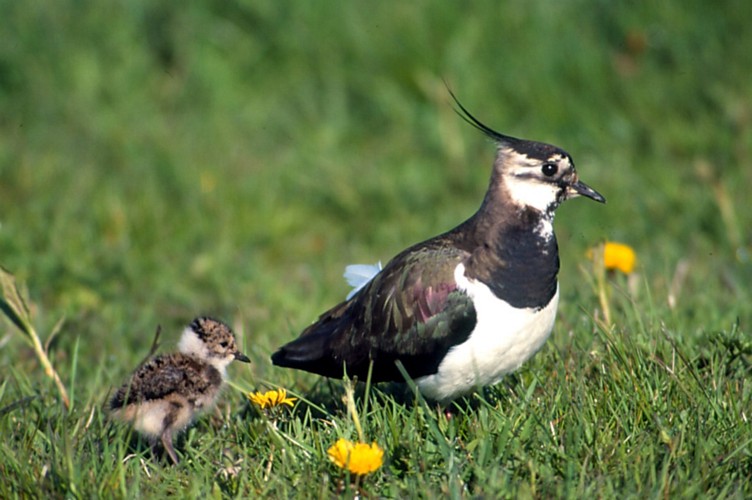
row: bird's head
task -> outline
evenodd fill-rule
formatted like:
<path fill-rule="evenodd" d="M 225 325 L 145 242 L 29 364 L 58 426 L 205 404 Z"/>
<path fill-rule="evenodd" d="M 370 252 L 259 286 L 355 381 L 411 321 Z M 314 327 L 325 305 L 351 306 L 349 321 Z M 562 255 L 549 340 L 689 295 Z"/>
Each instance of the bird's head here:
<path fill-rule="evenodd" d="M 538 142 L 519 139 L 501 134 L 487 126 L 474 117 L 452 94 L 459 108 L 458 113 L 466 121 L 495 141 L 497 145 L 497 152 L 490 190 L 501 190 L 505 193 L 488 192 L 492 196 L 500 194 L 521 207 L 530 207 L 545 213 L 551 213 L 565 200 L 580 196 L 584 196 L 602 203 L 606 201 L 604 197 L 579 179 L 571 156 L 565 151 L 555 146 Z"/>
<path fill-rule="evenodd" d="M 193 355 L 213 365 L 223 374 L 227 365 L 234 360 L 247 362 L 251 360 L 239 351 L 236 342 L 234 335 L 230 327 L 221 321 L 206 317 L 198 317 L 185 329 L 179 343 L 179 350 L 185 354 Z"/>

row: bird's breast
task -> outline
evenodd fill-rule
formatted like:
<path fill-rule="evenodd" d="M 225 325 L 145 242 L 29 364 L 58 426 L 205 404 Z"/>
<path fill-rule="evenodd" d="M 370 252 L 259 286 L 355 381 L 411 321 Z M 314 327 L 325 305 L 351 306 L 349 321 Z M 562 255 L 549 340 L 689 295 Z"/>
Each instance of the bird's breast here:
<path fill-rule="evenodd" d="M 535 224 L 508 227 L 499 234 L 492 246 L 492 256 L 481 262 L 487 265 L 468 268 L 468 278 L 481 281 L 500 299 L 516 308 L 541 308 L 549 303 L 558 289 L 557 280 L 559 265 L 558 247 L 550 220 L 542 219 Z"/>
<path fill-rule="evenodd" d="M 475 388 L 495 383 L 505 374 L 517 369 L 540 349 L 552 330 L 558 304 L 558 285 L 546 304 L 541 307 L 515 307 L 499 297 L 483 282 L 466 278 L 464 264 L 459 264 L 454 272 L 458 287 L 471 296 L 477 315 L 476 326 L 466 341 L 451 348 L 440 364 L 436 373 L 416 380 L 423 393 L 430 398 L 441 401 L 450 400 Z"/>

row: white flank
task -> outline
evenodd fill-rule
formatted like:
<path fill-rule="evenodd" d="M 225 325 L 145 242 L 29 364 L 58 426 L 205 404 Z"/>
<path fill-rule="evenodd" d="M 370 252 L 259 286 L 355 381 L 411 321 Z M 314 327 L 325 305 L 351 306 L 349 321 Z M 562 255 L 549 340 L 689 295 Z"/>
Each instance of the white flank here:
<path fill-rule="evenodd" d="M 175 406 L 169 397 L 143 402 L 121 411 L 132 411 L 134 428 L 139 432 L 153 438 L 159 437 L 165 430 L 165 416 L 170 415 L 175 419 L 168 427 L 176 431 L 184 429 L 191 421 L 196 413 L 189 408 L 189 406 L 184 404 L 177 408 Z"/>
<path fill-rule="evenodd" d="M 504 375 L 517 369 L 540 349 L 550 334 L 554 323 L 559 297 L 558 284 L 555 295 L 546 306 L 538 310 L 531 308 L 518 309 L 497 298 L 485 284 L 466 278 L 464 264 L 459 264 L 455 270 L 454 276 L 459 288 L 467 292 L 473 301 L 476 310 L 477 324 L 467 341 L 451 348 L 439 366 L 437 373 L 416 379 L 416 383 L 424 395 L 438 401 L 448 401 L 478 387 L 494 384 Z"/>
<path fill-rule="evenodd" d="M 349 285 L 354 288 L 347 294 L 346 301 L 351 298 L 362 288 L 376 276 L 382 269 L 382 265 L 380 261 L 378 263 L 373 265 L 367 264 L 355 264 L 346 266 L 344 276 Z"/>
<path fill-rule="evenodd" d="M 170 414 L 170 403 L 164 399 L 158 399 L 160 400 L 148 401 L 140 404 L 136 410 L 136 417 L 134 420 L 134 428 L 139 432 L 146 435 L 158 438 L 164 429 L 164 423 L 165 415 Z"/>

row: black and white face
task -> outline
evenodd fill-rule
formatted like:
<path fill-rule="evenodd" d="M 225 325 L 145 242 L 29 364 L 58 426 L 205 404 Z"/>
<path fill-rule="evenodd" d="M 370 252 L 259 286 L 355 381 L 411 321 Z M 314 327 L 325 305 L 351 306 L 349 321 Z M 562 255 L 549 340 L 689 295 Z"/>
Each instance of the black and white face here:
<path fill-rule="evenodd" d="M 565 198 L 567 191 L 567 186 L 576 175 L 574 167 L 570 157 L 564 153 L 559 152 L 540 158 L 508 148 L 501 152 L 505 158 L 503 176 L 509 195 L 515 203 L 521 206 L 531 207 L 542 212 L 550 211 L 560 204 Z"/>
<path fill-rule="evenodd" d="M 502 146 L 500 152 L 503 159 L 502 174 L 508 194 L 515 203 L 521 206 L 530 207 L 542 212 L 551 212 L 564 200 L 583 195 L 600 202 L 606 201 L 600 194 L 578 180 L 574 164 L 570 156 L 562 150 L 542 143 L 526 142 L 526 148 L 514 148 Z"/>

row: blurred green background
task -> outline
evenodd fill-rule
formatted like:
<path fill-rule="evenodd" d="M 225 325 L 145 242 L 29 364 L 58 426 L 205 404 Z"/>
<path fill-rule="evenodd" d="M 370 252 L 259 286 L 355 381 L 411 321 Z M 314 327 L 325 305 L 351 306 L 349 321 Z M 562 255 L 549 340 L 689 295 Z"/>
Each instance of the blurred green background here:
<path fill-rule="evenodd" d="M 267 355 L 348 292 L 341 274 L 346 263 L 385 261 L 404 247 L 452 227 L 471 215 L 484 197 L 494 146 L 454 114 L 444 80 L 478 119 L 506 134 L 554 143 L 572 153 L 582 179 L 608 197 L 605 207 L 579 199 L 560 208 L 556 224 L 562 255 L 562 319 L 553 336 L 576 323 L 571 317 L 597 304 L 580 270 L 587 247 L 605 239 L 627 242 L 637 250 L 641 280 L 652 295 L 656 318 L 668 320 L 686 341 L 738 323 L 748 331 L 752 316 L 750 304 L 752 217 L 748 199 L 752 178 L 752 14 L 748 1 L 564 1 L 456 2 L 239 2 L 95 1 L 21 2 L 2 0 L 0 28 L 0 262 L 27 283 L 40 330 L 47 332 L 62 315 L 67 320 L 51 351 L 64 376 L 72 347 L 79 338 L 81 366 L 106 368 L 105 382 L 116 383 L 147 352 L 156 324 L 164 326 L 166 343 L 175 340 L 177 329 L 201 312 L 228 318 L 241 333 L 259 377 L 280 377 L 269 367 Z M 0 362 L 33 369 L 34 357 L 3 322 Z M 673 309 L 666 304 L 671 291 L 677 298 Z"/>

